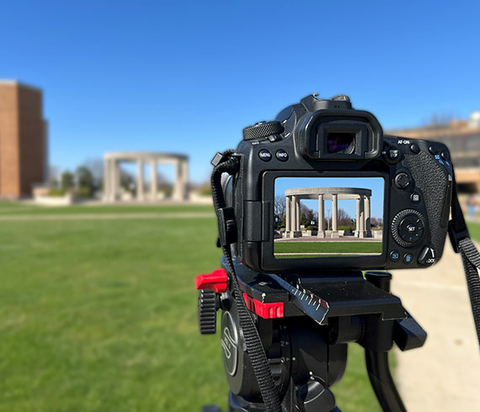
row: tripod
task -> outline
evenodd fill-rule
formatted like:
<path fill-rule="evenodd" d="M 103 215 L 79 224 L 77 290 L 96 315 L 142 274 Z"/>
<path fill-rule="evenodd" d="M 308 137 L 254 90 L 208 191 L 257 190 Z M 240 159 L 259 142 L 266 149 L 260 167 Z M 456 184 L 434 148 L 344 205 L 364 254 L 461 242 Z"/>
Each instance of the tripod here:
<path fill-rule="evenodd" d="M 384 272 L 367 272 L 364 277 L 361 271 L 334 273 L 328 275 L 294 274 L 281 277 L 253 272 L 235 260 L 235 271 L 248 308 L 255 314 L 256 325 L 267 356 L 271 372 L 281 399 L 282 411 L 321 412 L 341 412 L 329 387 L 341 380 L 346 368 L 348 343 L 356 342 L 365 349 L 367 371 L 374 391 L 384 411 L 395 412 L 406 411 L 391 376 L 388 361 L 388 352 L 395 342 L 402 351 L 421 347 L 426 339 L 426 333 L 403 307 L 399 298 L 389 293 L 391 274 Z M 236 303 L 230 291 L 221 294 L 203 289 L 200 299 L 200 322 L 205 328 L 205 311 L 202 318 L 202 302 L 212 302 L 211 297 L 215 297 L 215 309 L 222 308 L 221 338 L 226 375 L 230 387 L 229 412 L 265 412 L 252 366 L 252 362 L 245 350 L 244 336 L 240 327 Z M 218 412 L 218 408 L 214 406 L 204 407 L 203 412 Z"/>

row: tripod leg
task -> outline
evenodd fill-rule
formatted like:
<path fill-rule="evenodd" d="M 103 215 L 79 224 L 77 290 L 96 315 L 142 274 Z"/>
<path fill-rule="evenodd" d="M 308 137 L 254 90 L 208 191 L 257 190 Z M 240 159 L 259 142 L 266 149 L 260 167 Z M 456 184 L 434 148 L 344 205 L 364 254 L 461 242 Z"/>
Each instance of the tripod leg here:
<path fill-rule="evenodd" d="M 384 412 L 406 412 L 406 409 L 398 392 L 390 372 L 388 361 L 388 352 L 377 352 L 366 350 L 365 352 L 367 369 L 371 384 L 382 408 Z"/>

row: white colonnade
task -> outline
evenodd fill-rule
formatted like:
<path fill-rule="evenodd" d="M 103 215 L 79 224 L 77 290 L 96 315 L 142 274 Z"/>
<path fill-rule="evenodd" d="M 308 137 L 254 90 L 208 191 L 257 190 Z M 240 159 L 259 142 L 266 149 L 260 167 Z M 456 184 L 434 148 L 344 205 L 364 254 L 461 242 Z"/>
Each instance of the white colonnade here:
<path fill-rule="evenodd" d="M 300 211 L 300 201 L 303 199 L 318 199 L 318 237 L 323 239 L 326 235 L 325 220 L 325 200 L 332 200 L 332 227 L 330 233 L 330 237 L 339 237 L 338 226 L 338 201 L 342 199 L 356 199 L 356 225 L 355 236 L 361 238 L 372 237 L 371 224 L 371 200 L 372 193 L 370 189 L 360 188 L 330 187 L 312 187 L 308 188 L 302 188 L 290 189 L 285 191 L 286 201 L 286 237 L 296 237 L 301 234 L 300 223 L 301 212 Z"/>
<path fill-rule="evenodd" d="M 115 153 L 106 153 L 104 157 L 104 200 L 108 202 L 113 202 L 118 201 L 121 193 L 120 182 L 120 171 L 119 166 L 120 162 L 132 162 L 137 164 L 136 197 L 138 201 L 143 201 L 147 199 L 154 201 L 159 197 L 157 193 L 158 187 L 157 169 L 159 164 L 173 164 L 175 168 L 175 178 L 172 196 L 172 200 L 177 201 L 182 201 L 187 200 L 188 194 L 188 157 L 184 155 L 145 152 L 119 152 Z M 144 191 L 144 168 L 145 164 L 150 164 L 150 193 L 146 194 Z"/>

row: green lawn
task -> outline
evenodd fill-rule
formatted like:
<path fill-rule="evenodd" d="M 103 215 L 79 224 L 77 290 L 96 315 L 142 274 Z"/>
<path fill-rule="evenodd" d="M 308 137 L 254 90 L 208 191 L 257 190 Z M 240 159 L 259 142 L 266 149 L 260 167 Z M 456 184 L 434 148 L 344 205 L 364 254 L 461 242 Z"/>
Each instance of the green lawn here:
<path fill-rule="evenodd" d="M 472 238 L 473 239 L 479 242 L 480 242 L 480 223 L 469 223 L 468 227 L 469 229 L 470 235 Z"/>
<path fill-rule="evenodd" d="M 308 242 L 283 241 L 274 243 L 274 253 L 319 253 L 317 254 L 326 253 L 375 253 L 381 254 L 382 250 L 382 242 L 343 241 L 339 242 L 332 241 L 314 242 L 316 241 Z"/>
<path fill-rule="evenodd" d="M 18 203 L 14 202 L 0 202 L 0 215 L 62 215 L 85 214 L 95 214 L 140 213 L 148 213 L 197 212 L 209 212 L 214 213 L 212 205 L 197 205 L 193 206 L 189 205 L 135 205 L 81 205 L 83 204 L 69 206 L 51 207 Z"/>
<path fill-rule="evenodd" d="M 216 223 L 213 218 L 163 219 L 23 221 L 19 220 L 2 221 L 0 233 L 0 411 L 11 412 L 142 412 L 198 412 L 202 404 L 217 403 L 226 409 L 227 387 L 222 364 L 219 336 L 202 336 L 197 332 L 195 276 L 218 267 L 221 252 L 215 247 Z M 348 372 L 342 383 L 333 389 L 339 404 L 346 411 L 380 411 L 367 378 L 361 348 L 353 348 L 349 361 Z M 59 214 L 73 213 L 83 207 L 56 209 Z M 130 213 L 130 206 L 124 209 L 115 207 L 115 212 Z M 151 211 L 151 207 L 134 207 L 137 212 Z M 106 213 L 111 207 L 97 207 L 97 213 Z M 205 210 L 184 207 L 174 211 Z"/>

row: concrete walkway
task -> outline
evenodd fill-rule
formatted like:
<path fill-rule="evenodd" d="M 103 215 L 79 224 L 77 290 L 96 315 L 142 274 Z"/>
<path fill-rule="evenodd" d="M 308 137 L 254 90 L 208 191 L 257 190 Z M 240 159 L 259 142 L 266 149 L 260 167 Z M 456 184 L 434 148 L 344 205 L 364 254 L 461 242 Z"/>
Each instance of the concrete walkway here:
<path fill-rule="evenodd" d="M 428 333 L 427 341 L 424 347 L 407 352 L 397 352 L 397 382 L 408 412 L 433 411 L 437 412 L 466 411 L 480 411 L 480 352 L 476 336 L 462 264 L 460 256 L 455 254 L 447 240 L 444 254 L 440 262 L 432 268 L 421 270 L 406 270 L 393 272 L 392 292 L 400 297 L 405 307 Z"/>

